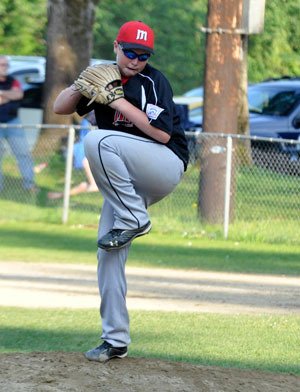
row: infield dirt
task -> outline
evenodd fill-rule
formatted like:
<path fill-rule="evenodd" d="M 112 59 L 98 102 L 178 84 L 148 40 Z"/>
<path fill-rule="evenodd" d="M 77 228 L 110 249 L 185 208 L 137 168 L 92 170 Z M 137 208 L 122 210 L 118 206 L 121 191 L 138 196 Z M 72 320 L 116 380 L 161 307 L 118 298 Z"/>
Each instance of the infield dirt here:
<path fill-rule="evenodd" d="M 61 391 L 146 392 L 160 391 L 165 392 L 253 392 L 300 392 L 300 377 L 288 374 L 278 374 L 256 371 L 199 366 L 189 364 L 131 357 L 102 364 L 86 361 L 81 353 L 49 352 L 45 353 L 17 353 L 0 355 L 0 391 L 57 392 Z M 258 275 L 157 269 L 127 268 L 128 286 L 128 309 L 160 310 L 223 313 L 240 313 L 299 314 L 300 304 L 299 288 L 300 280 L 296 277 Z M 99 302 L 95 266 L 8 262 L 0 262 L 0 306 L 45 307 L 98 308 Z"/>

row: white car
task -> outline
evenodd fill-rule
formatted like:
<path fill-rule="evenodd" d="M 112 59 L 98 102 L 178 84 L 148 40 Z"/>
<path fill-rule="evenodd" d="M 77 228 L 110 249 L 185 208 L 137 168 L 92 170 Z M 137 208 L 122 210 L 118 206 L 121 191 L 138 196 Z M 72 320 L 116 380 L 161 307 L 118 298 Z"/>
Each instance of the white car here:
<path fill-rule="evenodd" d="M 22 84 L 37 81 L 45 81 L 46 63 L 46 58 L 41 56 L 26 56 L 8 55 L 9 63 L 9 73 L 14 75 Z M 113 63 L 109 60 L 98 59 L 92 58 L 90 61 L 90 65 L 108 63 Z"/>
<path fill-rule="evenodd" d="M 34 80 L 45 80 L 45 71 L 46 61 L 44 57 L 36 56 L 14 56 L 10 55 L 6 57 L 8 57 L 9 61 L 9 73 L 15 76 L 22 84 L 27 83 Z"/>
<path fill-rule="evenodd" d="M 18 114 L 22 124 L 26 127 L 30 148 L 33 149 L 40 130 L 35 125 L 42 124 L 43 113 L 42 104 L 42 98 L 43 86 L 45 81 L 46 65 L 46 58 L 41 56 L 23 56 L 7 55 L 9 62 L 9 74 L 19 80 L 22 85 L 24 93 L 24 97 L 20 108 Z M 93 58 L 89 61 L 91 65 L 98 63 L 111 63 L 113 61 Z"/>
<path fill-rule="evenodd" d="M 187 105 L 190 111 L 196 108 L 203 107 L 204 90 L 201 86 L 188 91 L 187 92 L 180 96 L 175 96 L 173 99 L 176 104 L 185 105 Z"/>

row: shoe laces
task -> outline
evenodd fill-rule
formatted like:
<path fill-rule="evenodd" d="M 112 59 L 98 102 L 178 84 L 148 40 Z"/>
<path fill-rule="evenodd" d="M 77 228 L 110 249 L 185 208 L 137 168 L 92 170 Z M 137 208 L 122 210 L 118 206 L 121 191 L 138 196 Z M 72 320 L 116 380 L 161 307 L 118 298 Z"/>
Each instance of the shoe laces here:
<path fill-rule="evenodd" d="M 123 230 L 119 229 L 112 229 L 110 232 L 113 238 L 117 237 Z"/>
<path fill-rule="evenodd" d="M 105 341 L 95 349 L 99 349 L 103 348 L 106 349 L 112 347 L 111 344 L 106 341 Z"/>

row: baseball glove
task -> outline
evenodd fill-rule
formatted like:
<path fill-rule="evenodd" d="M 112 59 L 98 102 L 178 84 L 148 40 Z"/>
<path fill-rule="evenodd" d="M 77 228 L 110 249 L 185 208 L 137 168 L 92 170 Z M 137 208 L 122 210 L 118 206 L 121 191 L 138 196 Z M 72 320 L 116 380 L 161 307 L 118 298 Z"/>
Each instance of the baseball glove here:
<path fill-rule="evenodd" d="M 90 99 L 88 106 L 94 101 L 98 103 L 107 105 L 120 98 L 124 97 L 123 87 L 121 81 L 121 76 L 117 65 L 113 64 L 99 64 L 90 66 L 85 69 L 74 83 L 76 88 L 81 94 Z"/>

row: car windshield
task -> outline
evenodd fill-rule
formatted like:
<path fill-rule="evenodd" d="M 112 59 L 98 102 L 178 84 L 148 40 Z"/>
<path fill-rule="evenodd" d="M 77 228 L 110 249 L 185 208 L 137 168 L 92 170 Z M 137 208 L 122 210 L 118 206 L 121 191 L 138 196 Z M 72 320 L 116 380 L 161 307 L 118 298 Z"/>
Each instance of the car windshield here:
<path fill-rule="evenodd" d="M 268 115 L 284 116 L 289 114 L 293 109 L 300 101 L 300 90 L 297 90 L 290 87 L 283 87 L 261 86 L 250 86 L 248 92 L 249 112 Z"/>

